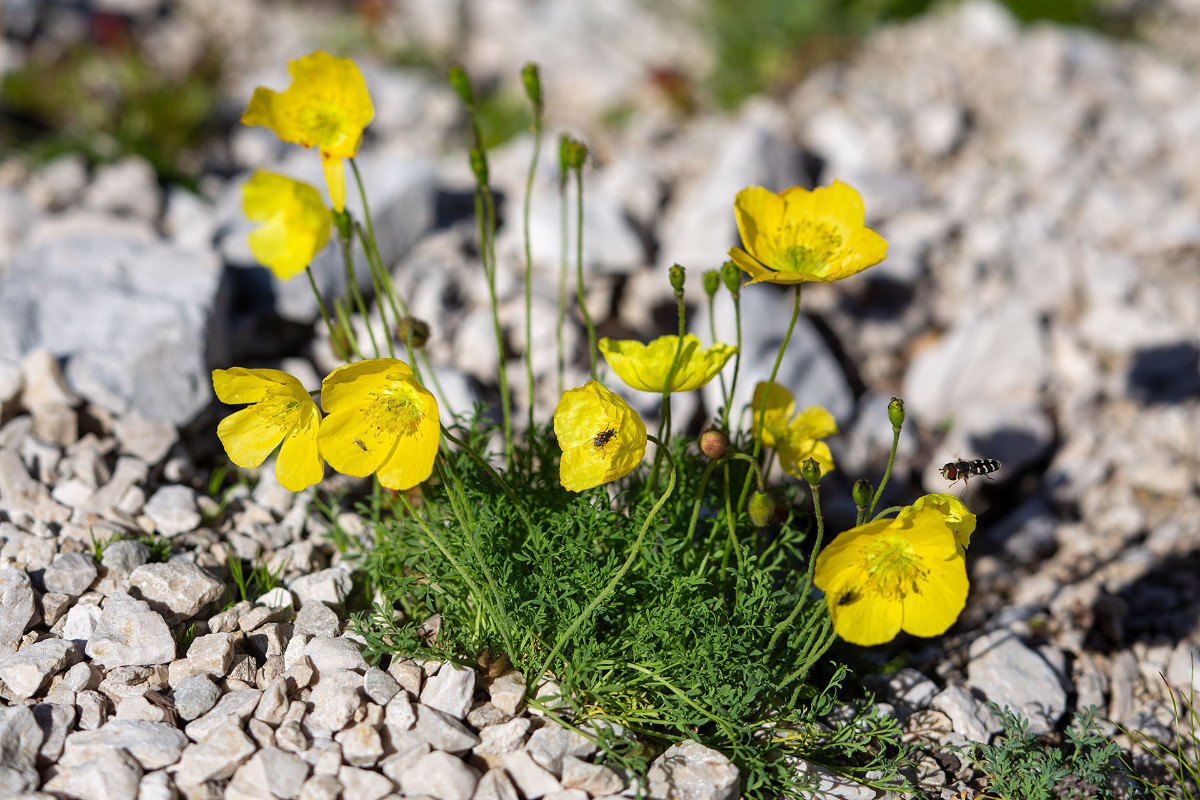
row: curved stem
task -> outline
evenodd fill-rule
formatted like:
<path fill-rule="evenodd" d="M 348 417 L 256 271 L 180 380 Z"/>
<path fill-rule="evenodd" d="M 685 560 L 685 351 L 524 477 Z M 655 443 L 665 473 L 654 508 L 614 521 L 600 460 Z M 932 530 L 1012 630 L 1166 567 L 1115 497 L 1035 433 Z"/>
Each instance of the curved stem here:
<path fill-rule="evenodd" d="M 824 522 L 820 507 L 819 482 L 809 482 L 810 492 L 812 498 L 817 529 L 809 562 L 806 570 L 804 582 L 797 594 L 796 604 L 789 616 L 777 626 L 768 645 L 767 652 L 771 652 L 779 638 L 792 624 L 799 613 L 804 607 L 806 599 L 812 586 L 812 579 L 815 567 L 815 563 L 821 546 L 824 530 Z"/>
<path fill-rule="evenodd" d="M 641 547 L 652 521 L 672 494 L 676 485 L 677 470 L 673 459 L 662 442 L 653 437 L 649 437 L 665 453 L 670 465 L 671 471 L 666 489 L 647 515 L 625 561 L 605 586 L 572 623 L 559 637 L 550 653 L 545 657 L 532 685 L 540 683 L 542 677 L 576 631 L 615 590 L 620 581 L 631 567 L 641 551 Z"/>
<path fill-rule="evenodd" d="M 576 258 L 577 286 L 577 299 L 580 311 L 584 319 L 588 337 L 590 372 L 592 379 L 597 379 L 597 349 L 595 327 L 587 307 L 585 298 L 583 274 L 583 241 L 584 227 L 583 208 L 584 204 L 583 195 L 582 165 L 574 170 L 576 179 L 577 227 Z"/>
<path fill-rule="evenodd" d="M 890 477 L 896 457 L 901 429 L 894 426 L 893 431 L 893 440 L 887 465 L 881 481 L 874 495 L 866 516 L 871 517 L 877 504 Z"/>
<path fill-rule="evenodd" d="M 730 407 L 734 400 L 742 356 L 742 319 L 739 293 L 732 296 L 735 314 L 736 338 L 737 351 L 734 358 L 734 369 L 722 420 L 722 426 L 724 430 L 729 431 Z"/>
<path fill-rule="evenodd" d="M 310 266 L 306 266 L 305 271 L 318 305 L 321 316 L 325 323 L 330 336 L 331 342 L 339 358 L 344 362 L 349 362 L 349 355 L 345 350 L 330 318 L 322 297 L 317 285 Z"/>
<path fill-rule="evenodd" d="M 482 467 L 497 484 L 513 504 L 513 508 L 518 514 L 528 529 L 532 531 L 535 527 L 522 504 L 511 487 L 500 473 L 485 460 L 480 454 L 460 440 L 453 436 L 445 426 L 441 425 L 442 435 L 468 455 L 478 466 Z"/>

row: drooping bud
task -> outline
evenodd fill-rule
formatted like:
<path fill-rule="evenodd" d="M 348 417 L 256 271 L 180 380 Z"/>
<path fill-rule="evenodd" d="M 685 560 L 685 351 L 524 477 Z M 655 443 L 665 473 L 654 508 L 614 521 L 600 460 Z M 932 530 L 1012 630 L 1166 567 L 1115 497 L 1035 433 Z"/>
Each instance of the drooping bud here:
<path fill-rule="evenodd" d="M 489 182 L 489 169 L 487 157 L 485 152 L 477 148 L 470 149 L 469 158 L 470 164 L 472 171 L 479 186 L 487 186 Z"/>
<path fill-rule="evenodd" d="M 818 462 L 814 459 L 810 458 L 801 463 L 801 474 L 805 481 L 811 485 L 815 485 L 819 482 L 821 475 L 821 468 Z"/>
<path fill-rule="evenodd" d="M 702 279 L 703 289 L 708 297 L 712 298 L 720 288 L 720 273 L 716 270 L 708 270 L 703 273 Z"/>
<path fill-rule="evenodd" d="M 424 348 L 430 336 L 430 326 L 422 320 L 411 316 L 404 316 L 397 324 L 396 332 L 398 341 L 410 344 L 415 349 Z"/>
<path fill-rule="evenodd" d="M 894 397 L 890 401 L 888 407 L 888 416 L 894 432 L 899 432 L 903 424 L 905 417 L 905 413 L 904 400 Z"/>
<path fill-rule="evenodd" d="M 728 452 L 729 446 L 729 439 L 725 433 L 714 428 L 706 431 L 700 436 L 699 445 L 701 452 L 710 459 L 715 460 L 722 458 Z"/>
<path fill-rule="evenodd" d="M 857 480 L 852 489 L 852 496 L 857 509 L 861 511 L 867 507 L 871 501 L 874 489 L 873 484 L 866 478 Z"/>
<path fill-rule="evenodd" d="M 521 75 L 525 91 L 531 103 L 539 110 L 542 105 L 542 94 L 539 69 L 537 63 L 529 62 L 523 66 Z"/>
<path fill-rule="evenodd" d="M 721 274 L 722 279 L 726 287 L 735 298 L 739 297 L 742 284 L 742 273 L 735 263 L 731 261 L 726 261 L 722 267 Z"/>
<path fill-rule="evenodd" d="M 748 510 L 751 522 L 756 527 L 763 527 L 767 525 L 774 515 L 776 504 L 772 497 L 768 493 L 756 491 L 751 495 L 748 505 Z"/>
<path fill-rule="evenodd" d="M 670 284 L 676 293 L 680 293 L 683 291 L 685 279 L 685 268 L 678 264 L 675 264 L 670 268 L 669 273 Z"/>
<path fill-rule="evenodd" d="M 459 64 L 455 63 L 450 66 L 448 70 L 447 75 L 449 82 L 454 89 L 468 108 L 474 108 L 475 101 L 473 92 L 470 81 L 464 68 Z"/>

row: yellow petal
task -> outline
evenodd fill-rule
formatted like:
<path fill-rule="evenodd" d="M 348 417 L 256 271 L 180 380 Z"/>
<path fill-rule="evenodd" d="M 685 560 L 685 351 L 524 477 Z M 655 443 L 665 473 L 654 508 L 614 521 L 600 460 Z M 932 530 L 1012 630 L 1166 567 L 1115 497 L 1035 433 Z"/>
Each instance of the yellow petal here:
<path fill-rule="evenodd" d="M 760 186 L 751 186 L 740 191 L 736 196 L 734 206 L 738 229 L 746 251 L 760 262 L 770 262 L 766 256 L 775 250 L 773 241 L 777 231 L 782 226 L 785 210 L 785 202 L 783 197 Z M 737 258 L 731 250 L 730 255 L 737 263 Z M 739 266 L 745 268 L 739 261 Z"/>
<path fill-rule="evenodd" d="M 560 483 L 569 491 L 581 491 L 624 477 L 640 464 L 645 452 L 647 438 L 644 424 L 639 415 L 622 399 L 593 380 L 583 387 L 564 392 L 554 416 L 554 429 L 563 453 L 560 462 Z"/>
<path fill-rule="evenodd" d="M 324 462 L 320 456 L 317 444 L 317 436 L 320 425 L 320 413 L 314 405 L 302 414 L 302 418 L 298 423 L 284 438 L 276 464 L 276 478 L 283 488 L 296 492 L 320 482 L 324 475 Z"/>
<path fill-rule="evenodd" d="M 801 411 L 789 424 L 790 433 L 798 439 L 803 438 L 822 438 L 838 433 L 838 428 L 835 419 L 831 412 L 819 406 L 812 406 Z"/>
<path fill-rule="evenodd" d="M 259 466 L 281 442 L 288 431 L 288 427 L 272 417 L 265 417 L 255 405 L 233 413 L 220 421 L 217 430 L 218 436 L 230 460 L 239 467 L 248 468 Z"/>
<path fill-rule="evenodd" d="M 344 210 L 345 200 L 345 180 L 343 159 L 339 157 L 329 156 L 322 149 L 322 164 L 332 205 L 335 211 L 340 212 Z"/>
<path fill-rule="evenodd" d="M 257 403 L 263 400 L 271 389 L 283 386 L 297 398 L 309 398 L 308 393 L 297 379 L 284 371 L 272 369 L 251 369 L 235 367 L 227 369 L 213 369 L 212 377 L 214 390 L 221 403 L 232 404 Z"/>
<path fill-rule="evenodd" d="M 326 376 L 322 384 L 321 405 L 328 415 L 344 408 L 357 408 L 371 401 L 372 396 L 391 380 L 401 380 L 414 377 L 412 369 L 400 359 L 378 358 L 342 365 Z"/>
<path fill-rule="evenodd" d="M 259 170 L 243 185 L 243 208 L 248 218 L 264 223 L 248 236 L 251 250 L 259 261 L 268 267 L 282 280 L 287 280 L 306 268 L 329 240 L 331 217 L 315 188 L 282 175 Z"/>
<path fill-rule="evenodd" d="M 723 367 L 736 350 L 733 346 L 717 343 L 707 350 L 702 350 L 700 340 L 692 334 L 686 334 L 681 347 L 678 335 L 662 336 L 646 344 L 633 340 L 615 340 L 604 338 L 599 343 L 599 347 L 613 371 L 633 389 L 662 393 L 674 362 L 675 370 L 670 382 L 670 392 L 692 391 L 708 383 Z"/>
<path fill-rule="evenodd" d="M 399 440 L 390 457 L 378 470 L 379 483 L 387 488 L 403 491 L 412 488 L 426 480 L 431 475 L 440 440 L 440 429 L 436 404 L 432 395 L 426 392 L 424 416 L 413 435 Z"/>
<path fill-rule="evenodd" d="M 397 443 L 394 438 L 383 439 L 374 428 L 364 425 L 359 409 L 344 409 L 328 413 L 321 426 L 318 436 L 319 452 L 334 470 L 345 475 L 364 477 L 376 471 L 386 460 Z"/>

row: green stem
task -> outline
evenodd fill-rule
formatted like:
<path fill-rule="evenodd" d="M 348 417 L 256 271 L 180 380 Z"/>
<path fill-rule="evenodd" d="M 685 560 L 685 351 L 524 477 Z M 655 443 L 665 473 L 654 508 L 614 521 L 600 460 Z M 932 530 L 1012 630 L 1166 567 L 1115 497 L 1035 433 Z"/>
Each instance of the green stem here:
<path fill-rule="evenodd" d="M 813 504 L 813 511 L 817 526 L 817 530 L 805 575 L 805 579 L 796 597 L 796 603 L 790 615 L 777 626 L 768 645 L 767 652 L 771 652 L 780 636 L 790 627 L 799 613 L 804 607 L 811 588 L 816 559 L 821 547 L 824 530 L 824 521 L 820 505 L 819 482 L 809 482 L 810 492 Z"/>
<path fill-rule="evenodd" d="M 530 227 L 531 201 L 536 170 L 540 154 L 542 131 L 542 116 L 540 104 L 534 104 L 534 139 L 533 152 L 526 180 L 525 195 L 523 206 L 523 230 L 525 257 L 525 344 L 526 348 L 525 359 L 527 390 L 527 421 L 526 436 L 531 438 L 534 434 L 534 398 L 535 384 L 531 353 L 533 349 L 532 328 L 532 256 Z M 529 447 L 529 466 L 532 470 L 533 448 Z"/>
<path fill-rule="evenodd" d="M 325 323 L 330 336 L 331 342 L 340 360 L 344 362 L 349 362 L 349 355 L 345 350 L 329 316 L 328 312 L 316 283 L 310 266 L 306 266 L 305 270 L 318 305 L 321 316 Z"/>
<path fill-rule="evenodd" d="M 901 432 L 899 427 L 893 425 L 893 440 L 887 465 L 881 481 L 874 495 L 866 516 L 871 517 L 889 479 L 895 460 L 898 448 L 898 443 Z"/>
<path fill-rule="evenodd" d="M 754 444 L 753 455 L 757 458 L 761 451 L 762 441 L 762 432 L 765 425 L 766 414 L 770 393 L 775 381 L 782 359 L 794 330 L 799 315 L 802 283 L 797 283 L 795 293 L 792 315 L 786 330 L 785 336 L 781 344 L 769 378 L 764 388 L 762 403 L 759 409 L 759 418 L 755 426 Z M 750 477 L 748 473 L 741 492 L 738 503 L 739 508 L 743 507 L 750 488 Z"/>
<path fill-rule="evenodd" d="M 511 406 L 502 327 L 499 319 L 495 277 L 496 267 L 494 245 L 495 224 L 494 205 L 490 190 L 485 184 L 477 184 L 475 207 L 478 225 L 482 259 L 489 296 L 494 335 L 498 359 L 498 374 L 505 444 L 506 465 L 510 471 L 513 467 L 514 455 Z"/>
<path fill-rule="evenodd" d="M 675 293 L 677 308 L 678 325 L 677 346 L 662 391 L 658 436 L 659 440 L 669 443 L 671 435 L 671 386 L 678 368 L 684 345 L 685 328 L 686 322 L 683 289 L 676 289 Z M 649 485 L 654 491 L 657 487 L 658 474 L 662 458 L 661 451 L 656 454 Z"/>
<path fill-rule="evenodd" d="M 574 170 L 576 179 L 577 227 L 576 258 L 577 282 L 577 299 L 580 311 L 584 319 L 588 337 L 588 351 L 590 366 L 590 372 L 592 379 L 597 379 L 597 365 L 598 355 L 595 328 L 585 300 L 583 273 L 583 236 L 584 230 L 583 207 L 583 182 L 582 165 Z"/>
<path fill-rule="evenodd" d="M 567 193 L 567 176 L 564 172 L 560 177 L 559 185 L 560 201 L 560 263 L 557 299 L 556 336 L 557 356 L 557 396 L 562 396 L 564 389 L 565 356 L 564 333 L 566 310 L 566 299 L 569 256 L 568 235 L 569 207 Z"/>
<path fill-rule="evenodd" d="M 529 531 L 535 530 L 536 527 L 527 513 L 522 502 L 518 498 L 514 491 L 501 474 L 493 467 L 478 453 L 462 441 L 453 436 L 443 424 L 441 428 L 442 435 L 468 455 L 469 458 L 486 471 L 502 490 L 511 502 L 513 507 L 521 518 Z"/>
<path fill-rule="evenodd" d="M 372 326 L 368 317 L 366 305 L 358 285 L 352 254 L 352 239 L 348 237 L 339 237 L 341 242 L 341 248 L 351 295 L 367 330 L 376 359 L 380 357 L 381 353 L 376 340 Z"/>
<path fill-rule="evenodd" d="M 897 513 L 903 509 L 903 506 L 892 506 L 882 510 L 870 520 L 874 521 L 882 518 L 886 515 Z"/>
<path fill-rule="evenodd" d="M 721 425 L 725 431 L 729 431 L 730 406 L 734 401 L 742 356 L 742 319 L 739 293 L 732 296 L 735 311 L 736 341 L 737 351 L 734 358 L 735 363 Z"/>
<path fill-rule="evenodd" d="M 575 632 L 615 590 L 621 580 L 631 567 L 641 551 L 641 547 L 651 523 L 675 489 L 677 472 L 674 461 L 668 452 L 666 456 L 670 463 L 671 471 L 666 489 L 647 515 L 625 561 L 605 586 L 572 623 L 558 638 L 553 648 L 544 660 L 531 684 L 536 686 L 566 645 Z M 647 437 L 653 440 L 660 449 L 666 451 L 665 445 L 653 437 Z"/>
<path fill-rule="evenodd" d="M 690 518 L 685 541 L 691 542 L 698 524 L 698 519 L 703 501 L 708 482 L 713 471 L 716 467 L 724 463 L 725 459 L 711 461 L 704 469 L 693 506 L 692 513 Z"/>

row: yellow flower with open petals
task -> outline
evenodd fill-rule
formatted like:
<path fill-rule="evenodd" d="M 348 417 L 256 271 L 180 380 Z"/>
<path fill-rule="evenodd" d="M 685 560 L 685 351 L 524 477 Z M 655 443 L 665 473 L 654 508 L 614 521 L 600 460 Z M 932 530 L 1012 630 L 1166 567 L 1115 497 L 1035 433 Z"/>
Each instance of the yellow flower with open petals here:
<path fill-rule="evenodd" d="M 970 544 L 971 537 L 976 527 L 976 516 L 968 510 L 964 503 L 956 496 L 949 494 L 928 494 L 919 498 L 910 506 L 902 510 L 900 514 L 911 513 L 927 507 L 935 509 L 939 512 L 954 535 L 959 554 L 964 555 Z"/>
<path fill-rule="evenodd" d="M 390 489 L 407 490 L 426 480 L 431 474 L 439 443 L 440 431 L 437 403 L 433 395 L 418 382 L 412 370 L 405 362 L 390 358 L 378 358 L 344 365 L 330 373 L 322 383 L 321 402 L 327 416 L 318 437 L 321 454 L 336 471 L 359 478 L 376 472 L 380 485 Z"/>
<path fill-rule="evenodd" d="M 677 335 L 660 336 L 646 345 L 636 340 L 613 340 L 605 337 L 599 341 L 598 347 L 615 373 L 630 387 L 639 390 L 660 393 L 664 391 L 680 341 Z M 693 391 L 708 383 L 737 351 L 736 347 L 717 342 L 709 349 L 703 351 L 699 338 L 688 333 L 684 338 L 675 372 L 671 379 L 669 392 Z"/>
<path fill-rule="evenodd" d="M 818 440 L 839 432 L 833 414 L 820 406 L 812 406 L 796 414 L 793 393 L 774 383 L 765 397 L 767 405 L 765 415 L 762 410 L 767 384 L 761 381 L 756 387 L 752 402 L 754 434 L 758 436 L 760 420 L 762 424 L 762 444 L 775 450 L 784 471 L 803 481 L 799 466 L 808 459 L 813 459 L 820 465 L 822 475 L 835 469 L 832 455 L 827 443 Z"/>
<path fill-rule="evenodd" d="M 895 518 L 873 521 L 843 532 L 817 556 L 813 583 L 824 592 L 835 631 L 840 637 L 854 644 L 869 646 L 891 641 L 900 630 L 926 638 L 941 635 L 952 625 L 964 608 L 969 586 L 964 559 L 959 555 L 954 534 L 941 512 L 931 507 L 907 509 Z"/>
<path fill-rule="evenodd" d="M 261 125 L 272 129 L 282 140 L 306 147 L 318 146 L 333 206 L 339 212 L 344 209 L 345 187 L 343 159 L 353 157 L 360 145 L 364 129 L 373 118 L 374 110 L 363 76 L 351 59 L 332 56 L 320 50 L 309 55 L 289 62 L 289 73 L 294 80 L 282 94 L 263 87 L 256 88 L 241 121 L 248 125 Z"/>
<path fill-rule="evenodd" d="M 276 477 L 280 485 L 291 491 L 299 491 L 320 481 L 324 473 L 324 464 L 318 451 L 317 440 L 322 414 L 299 380 L 281 370 L 234 368 L 225 370 L 219 369 L 212 372 L 213 387 L 220 401 L 229 404 L 252 404 L 224 418 L 218 425 L 217 433 L 231 461 L 239 467 L 247 468 L 259 466 L 278 446 L 280 451 L 276 463 Z"/>
<path fill-rule="evenodd" d="M 555 412 L 554 427 L 562 453 L 560 464 L 560 483 L 570 491 L 578 492 L 622 478 L 637 467 L 644 457 L 647 441 L 645 425 L 638 414 L 620 397 L 593 380 L 582 387 L 564 392 Z"/>
<path fill-rule="evenodd" d="M 745 250 L 735 246 L 729 252 L 730 258 L 753 279 L 748 283 L 767 282 L 790 284 L 815 281 L 826 282 L 845 278 L 882 261 L 886 256 L 887 242 L 875 232 L 864 226 L 865 212 L 861 197 L 853 188 L 836 180 L 832 185 L 809 190 L 795 186 L 777 194 L 761 187 L 751 186 L 738 193 L 735 202 L 735 215 Z"/>
<path fill-rule="evenodd" d="M 331 216 L 317 190 L 308 184 L 274 173 L 259 170 L 243 185 L 243 209 L 248 219 L 264 223 L 248 235 L 249 246 L 256 258 L 282 280 L 287 280 L 306 268 L 330 238 Z"/>

